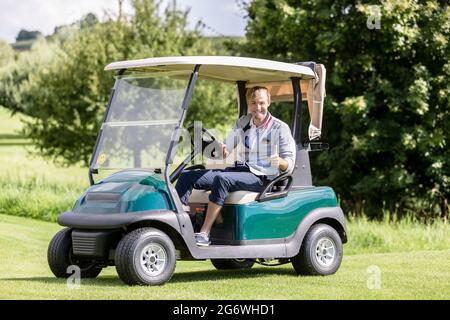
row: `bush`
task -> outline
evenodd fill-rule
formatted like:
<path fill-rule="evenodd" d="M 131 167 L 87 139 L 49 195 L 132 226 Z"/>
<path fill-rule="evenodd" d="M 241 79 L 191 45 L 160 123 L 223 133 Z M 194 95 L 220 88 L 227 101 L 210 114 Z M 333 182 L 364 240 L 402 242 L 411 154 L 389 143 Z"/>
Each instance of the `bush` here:
<path fill-rule="evenodd" d="M 255 0 L 246 5 L 248 13 L 247 42 L 234 47 L 242 54 L 270 58 L 292 62 L 313 60 L 326 65 L 328 77 L 327 84 L 327 94 L 324 117 L 323 139 L 330 143 L 330 151 L 321 154 L 312 160 L 315 183 L 333 186 L 339 195 L 343 208 L 348 212 L 364 213 L 371 217 L 381 218 L 383 210 L 425 217 L 448 217 L 450 192 L 450 152 L 448 146 L 450 142 L 450 64 L 448 60 L 450 53 L 450 14 L 448 3 L 444 1 L 384 1 L 378 7 L 381 13 L 380 29 L 368 29 L 367 24 L 374 7 L 353 1 Z"/>

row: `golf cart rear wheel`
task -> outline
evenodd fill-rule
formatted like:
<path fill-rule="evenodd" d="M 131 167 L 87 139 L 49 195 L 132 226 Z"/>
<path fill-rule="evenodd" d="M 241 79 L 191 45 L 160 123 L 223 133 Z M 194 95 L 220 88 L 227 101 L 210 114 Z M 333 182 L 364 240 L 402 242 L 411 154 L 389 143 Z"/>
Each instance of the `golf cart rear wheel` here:
<path fill-rule="evenodd" d="M 116 270 L 121 280 L 128 285 L 159 285 L 169 281 L 173 274 L 175 269 L 176 261 L 175 247 L 171 239 L 163 232 L 154 228 L 141 228 L 131 232 L 122 238 L 117 247 L 115 257 Z"/>
<path fill-rule="evenodd" d="M 251 269 L 254 264 L 254 260 L 248 259 L 211 259 L 211 261 L 214 267 L 219 270 L 228 270 L 247 269 Z"/>
<path fill-rule="evenodd" d="M 55 235 L 51 241 L 48 248 L 47 257 L 49 266 L 54 275 L 59 278 L 67 278 L 71 276 L 74 269 L 73 267 L 79 267 L 79 274 L 81 278 L 95 278 L 101 272 L 102 268 L 91 262 L 78 259 L 72 255 L 72 240 L 71 236 L 72 232 L 72 228 L 64 228 Z"/>
<path fill-rule="evenodd" d="M 306 275 L 327 275 L 334 274 L 338 269 L 341 263 L 343 254 L 342 241 L 336 230 L 327 224 L 317 224 L 312 226 L 306 235 L 298 255 L 291 259 L 294 268 L 297 274 Z"/>

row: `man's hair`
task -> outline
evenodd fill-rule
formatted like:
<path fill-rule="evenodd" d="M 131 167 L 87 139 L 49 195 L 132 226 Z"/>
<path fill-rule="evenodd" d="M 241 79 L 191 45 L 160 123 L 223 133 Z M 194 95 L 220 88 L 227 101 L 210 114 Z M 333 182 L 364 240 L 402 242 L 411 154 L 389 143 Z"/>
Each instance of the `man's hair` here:
<path fill-rule="evenodd" d="M 246 97 L 247 101 L 251 101 L 250 100 L 255 98 L 257 93 L 260 91 L 262 91 L 266 92 L 268 99 L 269 104 L 271 101 L 271 96 L 269 91 L 266 87 L 262 86 L 253 86 L 255 87 L 248 88 L 246 93 Z"/>

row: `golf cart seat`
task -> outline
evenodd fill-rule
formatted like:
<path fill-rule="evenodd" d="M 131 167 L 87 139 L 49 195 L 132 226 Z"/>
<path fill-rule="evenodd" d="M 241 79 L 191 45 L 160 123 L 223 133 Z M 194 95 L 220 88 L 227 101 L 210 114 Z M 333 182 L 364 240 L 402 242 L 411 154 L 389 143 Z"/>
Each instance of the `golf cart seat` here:
<path fill-rule="evenodd" d="M 225 200 L 225 204 L 245 204 L 254 201 L 265 201 L 285 197 L 288 193 L 292 186 L 293 178 L 291 174 L 285 173 L 280 175 L 266 184 L 263 191 L 261 193 L 242 190 L 230 192 Z M 209 200 L 210 191 L 194 189 L 189 199 L 189 204 L 207 204 Z"/>
<path fill-rule="evenodd" d="M 225 201 L 225 204 L 245 204 L 250 202 L 255 201 L 259 194 L 260 193 L 247 191 L 239 190 L 241 191 L 230 192 L 228 196 Z M 197 204 L 207 204 L 209 200 L 210 191 L 203 190 L 193 189 L 192 193 L 189 199 L 189 203 L 192 204 L 196 203 Z"/>

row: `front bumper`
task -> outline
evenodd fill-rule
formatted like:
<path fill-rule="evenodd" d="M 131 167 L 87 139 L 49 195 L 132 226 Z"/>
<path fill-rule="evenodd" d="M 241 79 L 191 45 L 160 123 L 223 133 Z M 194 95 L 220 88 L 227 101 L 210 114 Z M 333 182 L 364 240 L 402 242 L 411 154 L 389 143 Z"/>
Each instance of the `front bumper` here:
<path fill-rule="evenodd" d="M 76 229 L 72 231 L 72 245 L 73 255 L 79 257 L 84 257 L 95 258 L 103 260 L 112 260 L 113 258 L 110 253 L 111 248 L 115 248 L 121 236 L 120 230 L 78 230 Z"/>

